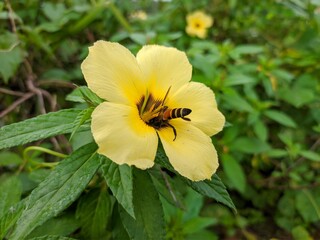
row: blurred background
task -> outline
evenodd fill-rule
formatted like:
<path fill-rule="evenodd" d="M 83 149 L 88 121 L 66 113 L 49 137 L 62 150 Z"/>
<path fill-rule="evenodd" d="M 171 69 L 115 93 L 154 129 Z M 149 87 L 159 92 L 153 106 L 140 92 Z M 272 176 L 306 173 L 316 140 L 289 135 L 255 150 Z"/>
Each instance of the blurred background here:
<path fill-rule="evenodd" d="M 77 104 L 73 92 L 76 86 L 86 85 L 79 66 L 88 53 L 87 47 L 101 39 L 120 43 L 135 53 L 145 44 L 155 44 L 172 46 L 186 52 L 193 67 L 193 81 L 203 82 L 215 92 L 220 111 L 226 116 L 227 123 L 223 131 L 212 138 L 221 158 L 218 174 L 224 182 L 237 209 L 236 214 L 224 206 L 188 190 L 182 196 L 185 210 L 178 210 L 166 205 L 167 239 L 174 239 L 320 239 L 320 51 L 320 0 L 193 0 L 141 1 L 69 0 L 63 1 L 5 0 L 0 3 L 0 127 L 48 112 L 73 107 Z M 0 152 L 0 188 L 2 175 L 16 170 L 22 162 L 22 147 Z M 71 144 L 62 136 L 38 144 L 67 154 L 71 149 L 83 144 L 83 139 L 91 137 L 82 135 L 73 138 Z M 38 170 L 23 173 L 23 191 L 28 193 L 47 173 Z M 34 153 L 33 158 L 42 161 L 46 156 Z"/>

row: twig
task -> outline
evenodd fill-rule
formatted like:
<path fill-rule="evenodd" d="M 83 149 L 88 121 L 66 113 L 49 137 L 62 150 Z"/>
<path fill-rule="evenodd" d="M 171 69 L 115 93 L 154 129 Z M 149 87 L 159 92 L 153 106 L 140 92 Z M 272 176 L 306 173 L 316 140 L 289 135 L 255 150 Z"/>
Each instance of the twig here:
<path fill-rule="evenodd" d="M 15 34 L 17 31 L 13 15 L 13 11 L 9 0 L 5 0 L 6 6 L 8 8 L 9 14 L 9 18 L 12 29 L 12 30 Z"/>
<path fill-rule="evenodd" d="M 51 111 L 55 111 L 56 109 L 56 100 L 50 93 L 43 89 L 40 89 L 41 92 L 43 96 L 47 99 L 50 104 L 50 109 Z"/>
<path fill-rule="evenodd" d="M 34 94 L 33 92 L 29 92 L 29 93 L 24 94 L 24 96 L 23 96 L 14 102 L 7 108 L 0 113 L 0 118 L 4 117 L 6 115 L 13 110 L 19 105 L 25 101 L 33 96 Z"/>
<path fill-rule="evenodd" d="M 160 171 L 161 174 L 170 193 L 170 194 L 172 197 L 175 203 L 176 203 L 178 207 L 183 208 L 182 204 L 180 203 L 176 197 L 174 192 L 169 181 L 168 182 L 167 176 L 164 172 L 164 171 L 161 170 L 161 169 L 160 167 Z"/>
<path fill-rule="evenodd" d="M 303 157 L 301 157 L 290 166 L 289 166 L 287 170 L 287 174 L 293 170 L 295 166 L 299 165 L 300 164 L 305 161 L 306 158 L 302 156 Z M 311 151 L 315 150 L 320 144 L 320 138 L 318 138 L 309 149 Z"/>
<path fill-rule="evenodd" d="M 58 87 L 63 87 L 68 88 L 75 89 L 76 87 L 73 83 L 67 82 L 60 80 L 42 80 L 37 82 L 39 86 L 54 85 L 55 87 L 60 86 Z"/>
<path fill-rule="evenodd" d="M 21 97 L 25 95 L 26 94 L 18 91 L 15 91 L 3 88 L 0 88 L 0 92 L 2 93 L 11 95 L 15 96 L 19 96 Z"/>
<path fill-rule="evenodd" d="M 46 113 L 44 101 L 41 90 L 35 86 L 34 82 L 35 78 L 35 76 L 34 74 L 31 66 L 27 59 L 25 59 L 24 64 L 26 68 L 27 72 L 27 79 L 26 83 L 29 90 L 37 95 L 37 97 L 39 108 L 41 113 L 44 114 Z"/>

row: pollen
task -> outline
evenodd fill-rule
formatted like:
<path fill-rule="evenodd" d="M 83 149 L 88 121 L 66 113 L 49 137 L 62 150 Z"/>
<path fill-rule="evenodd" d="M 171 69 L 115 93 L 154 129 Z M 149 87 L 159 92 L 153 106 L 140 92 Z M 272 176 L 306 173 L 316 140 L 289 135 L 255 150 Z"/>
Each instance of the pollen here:
<path fill-rule="evenodd" d="M 140 100 L 137 104 L 137 108 L 138 108 L 141 119 L 147 124 L 149 124 L 151 119 L 158 117 L 163 107 L 162 102 L 163 104 L 163 100 L 156 100 L 153 96 L 152 94 L 147 94 L 143 96 L 142 96 Z"/>

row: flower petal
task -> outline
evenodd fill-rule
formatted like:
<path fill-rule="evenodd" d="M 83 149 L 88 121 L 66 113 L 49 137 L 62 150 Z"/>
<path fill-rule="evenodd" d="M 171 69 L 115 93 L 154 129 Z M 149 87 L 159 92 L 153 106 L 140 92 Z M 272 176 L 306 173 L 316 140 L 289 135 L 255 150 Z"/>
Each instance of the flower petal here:
<path fill-rule="evenodd" d="M 207 30 L 206 28 L 202 28 L 200 29 L 196 28 L 193 26 L 187 26 L 186 29 L 187 34 L 189 34 L 191 36 L 196 36 L 202 39 L 204 39 L 205 38 L 207 34 Z"/>
<path fill-rule="evenodd" d="M 155 98 L 163 98 L 170 86 L 171 88 L 170 93 L 173 93 L 183 85 L 191 80 L 192 71 L 192 67 L 187 58 L 185 53 L 174 48 L 155 45 L 144 46 L 137 54 L 137 59 L 138 63 L 148 82 L 148 86 L 149 92 L 153 93 Z"/>
<path fill-rule="evenodd" d="M 177 172 L 191 180 L 196 181 L 207 179 L 211 179 L 211 177 L 216 171 L 219 165 L 216 151 L 209 136 L 208 136 L 200 130 L 186 122 L 182 122 L 177 120 L 173 120 L 170 122 L 175 127 L 177 134 L 176 139 L 173 141 L 174 136 L 173 131 L 170 127 L 161 129 L 158 133 L 160 137 L 162 144 L 171 164 Z"/>
<path fill-rule="evenodd" d="M 192 110 L 192 111 L 187 117 L 191 119 L 190 123 L 201 130 L 208 135 L 211 136 L 221 131 L 225 123 L 225 118 L 223 114 L 218 110 L 215 98 L 213 91 L 202 83 L 194 82 L 189 82 L 183 86 L 168 100 L 167 105 L 171 108 L 188 108 Z"/>
<path fill-rule="evenodd" d="M 97 107 L 92 114 L 92 130 L 93 136 L 98 146 L 98 153 L 106 156 L 118 164 L 123 164 L 134 165 L 142 170 L 153 166 L 158 143 L 158 138 L 155 130 L 147 125 L 140 119 L 137 108 L 115 103 L 104 102 Z"/>
<path fill-rule="evenodd" d="M 85 79 L 88 84 L 88 87 L 100 97 L 112 102 L 128 104 L 136 104 L 136 102 L 145 92 L 145 88 L 143 85 L 142 77 L 140 69 L 135 58 L 128 49 L 117 43 L 113 43 L 104 41 L 96 41 L 92 47 L 89 47 L 89 53 L 87 57 L 81 65 L 81 68 Z"/>

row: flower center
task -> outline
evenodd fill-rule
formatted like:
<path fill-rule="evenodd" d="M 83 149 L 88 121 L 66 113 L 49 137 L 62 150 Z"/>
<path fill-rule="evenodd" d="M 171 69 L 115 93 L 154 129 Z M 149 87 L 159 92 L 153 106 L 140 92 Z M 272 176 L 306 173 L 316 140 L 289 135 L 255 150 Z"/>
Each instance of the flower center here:
<path fill-rule="evenodd" d="M 164 108 L 163 103 L 165 102 L 162 100 L 157 100 L 150 94 L 149 96 L 148 94 L 146 95 L 141 97 L 140 101 L 137 104 L 137 105 L 141 119 L 147 124 L 149 125 L 150 121 L 151 120 L 159 116 L 159 115 Z"/>
<path fill-rule="evenodd" d="M 174 137 L 174 141 L 177 135 L 176 130 L 169 122 L 169 120 L 177 118 L 181 118 L 187 121 L 192 121 L 184 116 L 191 114 L 192 110 L 188 108 L 177 108 L 171 109 L 167 106 L 164 105 L 169 92 L 171 88 L 169 88 L 164 98 L 162 99 L 155 99 L 152 94 L 147 94 L 141 97 L 140 101 L 136 104 L 139 111 L 139 114 L 142 120 L 148 125 L 158 130 L 165 127 L 169 127 L 173 129 Z"/>
<path fill-rule="evenodd" d="M 197 29 L 202 28 L 202 24 L 199 22 L 195 22 L 195 28 L 199 28 Z"/>

